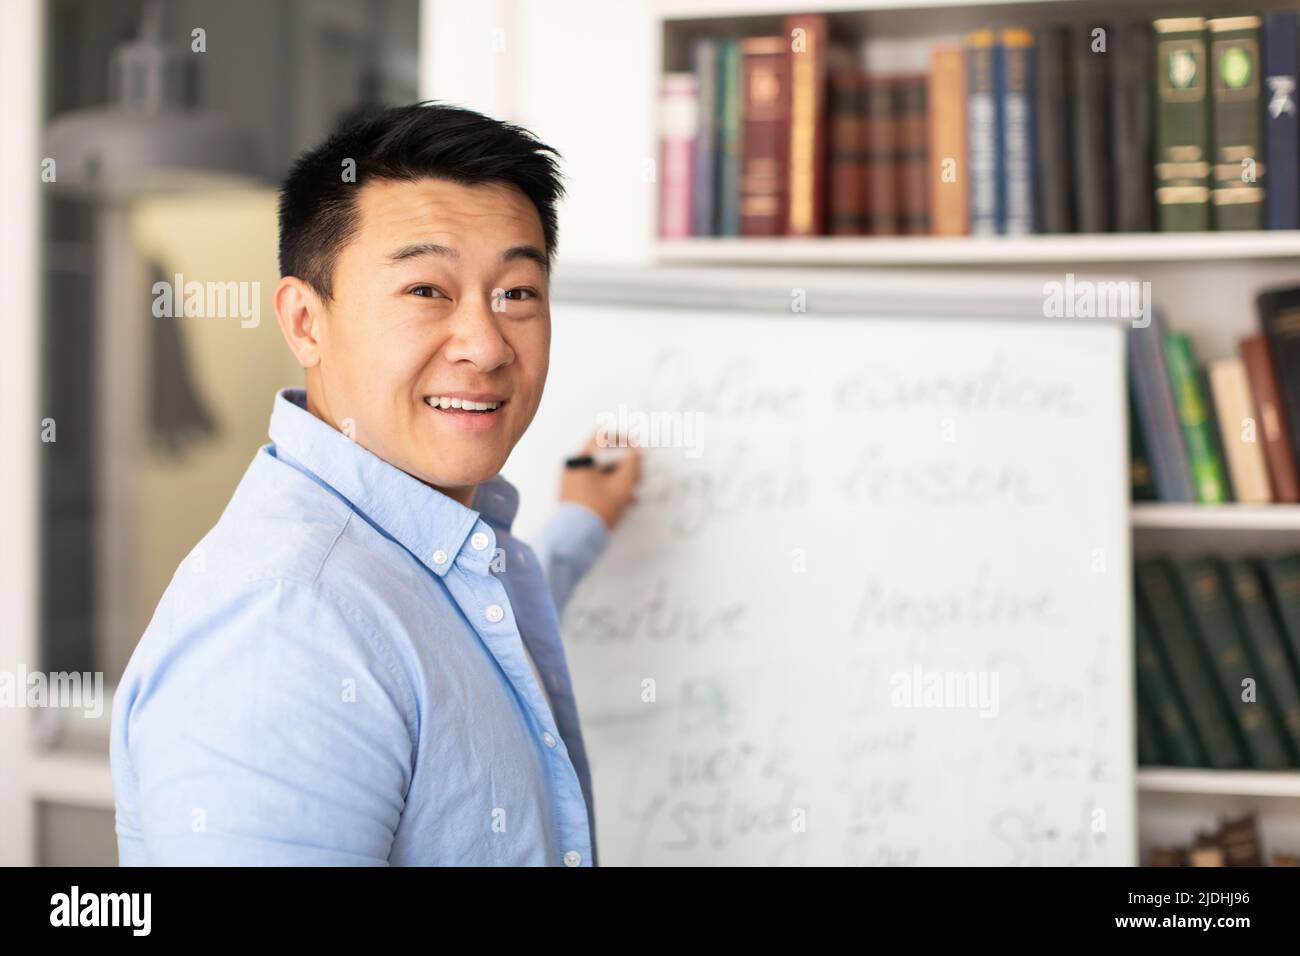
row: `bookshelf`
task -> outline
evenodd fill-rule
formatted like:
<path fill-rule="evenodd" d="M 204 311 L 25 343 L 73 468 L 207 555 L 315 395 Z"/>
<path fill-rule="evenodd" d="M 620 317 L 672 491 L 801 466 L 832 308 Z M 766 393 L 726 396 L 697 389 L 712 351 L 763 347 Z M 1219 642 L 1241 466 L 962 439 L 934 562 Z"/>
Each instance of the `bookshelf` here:
<path fill-rule="evenodd" d="M 1257 331 L 1253 297 L 1262 288 L 1294 283 L 1300 273 L 1300 231 L 1074 234 L 984 237 L 953 236 L 761 238 L 739 237 L 660 238 L 654 214 L 648 216 L 646 258 L 663 265 L 826 269 L 976 270 L 987 275 L 1010 271 L 1119 273 L 1149 282 L 1169 328 L 1188 333 L 1202 363 L 1235 354 L 1238 339 Z M 659 46 L 656 63 L 661 73 L 690 69 L 691 39 L 701 33 L 729 36 L 773 34 L 780 29 L 782 16 L 804 12 L 827 13 L 833 34 L 854 44 L 875 37 L 910 44 L 951 40 L 974 28 L 1182 15 L 1227 16 L 1242 13 L 1234 3 L 1212 0 L 1192 5 L 1149 0 L 1138 5 L 1074 0 L 1005 0 L 999 4 L 963 0 L 657 0 L 651 4 Z M 1219 815 L 1256 812 L 1266 851 L 1300 852 L 1300 770 L 1274 772 L 1142 767 L 1136 773 L 1140 859 L 1145 860 L 1152 846 L 1185 844 Z M 1215 552 L 1225 557 L 1300 551 L 1300 505 L 1220 505 L 1134 503 L 1130 513 L 1134 556 L 1162 553 L 1181 558 Z M 1250 12 L 1300 7 L 1295 1 L 1253 4 Z"/>

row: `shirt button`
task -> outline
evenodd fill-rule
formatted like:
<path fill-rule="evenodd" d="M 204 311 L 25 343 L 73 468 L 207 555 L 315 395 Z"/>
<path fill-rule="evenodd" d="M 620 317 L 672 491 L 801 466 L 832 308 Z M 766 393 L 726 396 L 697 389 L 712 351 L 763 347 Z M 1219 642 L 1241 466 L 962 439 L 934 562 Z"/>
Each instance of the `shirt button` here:
<path fill-rule="evenodd" d="M 555 737 L 548 732 L 544 732 L 543 739 L 546 745 L 551 748 L 555 747 L 557 742 Z"/>
<path fill-rule="evenodd" d="M 480 551 L 485 549 L 489 543 L 489 538 L 484 532 L 477 532 L 471 536 L 470 542 L 473 548 Z"/>
<path fill-rule="evenodd" d="M 566 866 L 571 867 L 579 866 L 582 860 L 582 856 L 578 851 L 570 850 L 564 854 L 563 860 Z"/>
<path fill-rule="evenodd" d="M 500 622 L 504 616 L 504 611 L 500 605 L 492 604 L 486 607 L 485 612 L 488 621 L 492 623 Z"/>
<path fill-rule="evenodd" d="M 441 565 L 446 563 L 448 559 L 447 552 L 441 549 L 434 551 L 433 560 L 436 565 Z"/>

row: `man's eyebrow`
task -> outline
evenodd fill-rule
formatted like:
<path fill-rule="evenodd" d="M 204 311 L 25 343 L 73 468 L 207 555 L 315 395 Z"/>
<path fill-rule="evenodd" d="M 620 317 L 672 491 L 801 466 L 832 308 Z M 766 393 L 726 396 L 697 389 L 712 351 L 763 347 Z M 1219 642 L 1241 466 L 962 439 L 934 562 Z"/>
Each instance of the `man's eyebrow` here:
<path fill-rule="evenodd" d="M 509 248 L 502 255 L 503 264 L 522 259 L 532 261 L 538 265 L 545 271 L 549 273 L 550 262 L 545 253 L 536 246 L 529 244 L 524 244 Z"/>
<path fill-rule="evenodd" d="M 388 256 L 389 262 L 398 262 L 409 259 L 425 256 L 434 256 L 452 259 L 456 259 L 460 256 L 457 251 L 447 246 L 435 243 L 416 243 L 400 248 Z"/>

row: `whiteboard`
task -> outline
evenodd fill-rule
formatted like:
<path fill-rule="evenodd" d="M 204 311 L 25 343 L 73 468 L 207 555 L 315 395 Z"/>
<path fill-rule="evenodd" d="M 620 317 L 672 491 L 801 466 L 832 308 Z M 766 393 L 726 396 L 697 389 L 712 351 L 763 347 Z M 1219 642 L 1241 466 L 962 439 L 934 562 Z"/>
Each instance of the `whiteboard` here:
<path fill-rule="evenodd" d="M 621 420 L 662 444 L 647 449 L 640 498 L 565 611 L 563 633 L 593 774 L 598 842 L 603 865 L 1097 865 L 1135 862 L 1135 814 L 1124 331 L 1118 322 L 1042 318 L 1041 281 L 938 284 L 935 279 L 838 280 L 833 288 L 692 273 L 691 278 L 572 283 L 553 302 L 552 364 L 540 412 L 503 473 L 521 489 L 520 536 L 543 519 L 558 487 L 558 462 L 599 425 Z"/>

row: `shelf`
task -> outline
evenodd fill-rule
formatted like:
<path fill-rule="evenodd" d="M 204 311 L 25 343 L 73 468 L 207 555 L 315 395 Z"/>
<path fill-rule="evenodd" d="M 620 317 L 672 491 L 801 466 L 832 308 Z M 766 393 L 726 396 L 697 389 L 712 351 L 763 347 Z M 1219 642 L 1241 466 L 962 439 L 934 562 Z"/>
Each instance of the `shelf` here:
<path fill-rule="evenodd" d="M 702 19 L 725 17 L 782 16 L 804 10 L 821 13 L 867 13 L 877 11 L 908 10 L 930 10 L 972 6 L 989 7 L 1066 4 L 1077 0 L 996 0 L 992 4 L 985 0 L 819 0 L 815 5 L 789 0 L 655 0 L 654 13 L 663 20 Z"/>
<path fill-rule="evenodd" d="M 1300 798 L 1300 770 L 1286 771 L 1214 770 L 1194 768 L 1140 768 L 1137 772 L 1138 790 L 1143 793 L 1172 793 Z"/>
<path fill-rule="evenodd" d="M 1300 534 L 1300 505 L 1290 504 L 1249 505 L 1232 503 L 1219 505 L 1167 503 L 1135 503 L 1131 509 L 1131 523 L 1134 530 L 1151 529 L 1177 529 L 1231 531 L 1294 531 Z"/>
<path fill-rule="evenodd" d="M 1132 233 L 990 237 L 917 237 L 707 238 L 660 240 L 653 245 L 656 259 L 664 263 L 830 266 L 878 265 L 1022 265 L 1028 263 L 1116 263 L 1215 260 L 1300 259 L 1300 231 L 1282 230 L 1269 232 Z"/>

